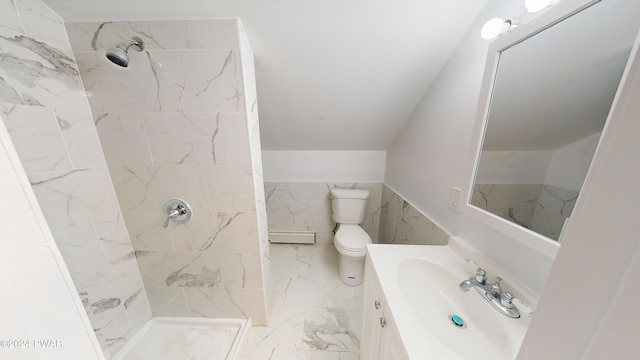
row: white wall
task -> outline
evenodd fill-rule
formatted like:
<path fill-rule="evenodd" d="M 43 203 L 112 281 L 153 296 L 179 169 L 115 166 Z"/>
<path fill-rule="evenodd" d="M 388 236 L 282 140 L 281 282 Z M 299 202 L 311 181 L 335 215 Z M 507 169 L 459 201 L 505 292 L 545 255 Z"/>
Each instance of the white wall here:
<path fill-rule="evenodd" d="M 519 360 L 556 359 L 638 359 L 637 339 L 640 314 L 636 309 L 640 296 L 640 286 L 638 281 L 640 258 L 640 242 L 638 236 L 637 214 L 640 214 L 640 164 L 638 160 L 640 125 L 636 118 L 640 112 L 640 58 L 636 55 L 628 80 L 624 85 L 617 101 L 619 105 L 615 108 L 603 133 L 602 147 L 596 156 L 563 239 L 563 244 L 559 252 L 530 328 L 521 349 Z"/>
<path fill-rule="evenodd" d="M 551 185 L 572 190 L 579 191 L 581 187 L 596 149 L 601 131 L 576 141 L 554 151 L 486 151 L 482 152 L 475 183 L 486 184 L 540 184 Z"/>
<path fill-rule="evenodd" d="M 480 163 L 476 177 L 475 183 L 484 184 L 543 184 L 546 176 L 548 167 L 553 155 L 552 151 L 483 151 L 481 155 Z"/>
<path fill-rule="evenodd" d="M 464 213 L 459 214 L 448 209 L 449 190 L 453 186 L 466 189 L 469 180 L 468 158 L 474 149 L 470 148 L 489 43 L 479 37 L 481 26 L 492 17 L 510 18 L 525 13 L 523 3 L 506 0 L 493 0 L 486 5 L 442 71 L 388 151 L 385 182 L 451 234 L 460 235 L 478 249 L 524 282 L 532 293 L 540 293 L 554 259 L 534 251 Z"/>
<path fill-rule="evenodd" d="M 551 185 L 572 190 L 580 191 L 594 154 L 601 134 L 601 131 L 574 142 L 554 151 L 549 166 L 544 184 Z"/>
<path fill-rule="evenodd" d="M 386 152 L 382 151 L 263 151 L 264 182 L 367 182 L 372 183 L 383 182 L 385 170 Z"/>

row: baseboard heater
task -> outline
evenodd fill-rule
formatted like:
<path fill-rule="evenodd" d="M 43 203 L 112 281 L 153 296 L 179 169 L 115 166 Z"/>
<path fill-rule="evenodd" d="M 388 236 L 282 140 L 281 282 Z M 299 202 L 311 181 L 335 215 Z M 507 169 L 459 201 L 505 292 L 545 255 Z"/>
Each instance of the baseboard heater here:
<path fill-rule="evenodd" d="M 316 240 L 316 232 L 278 232 L 274 231 L 269 233 L 269 242 L 272 243 L 295 244 L 315 244 Z"/>

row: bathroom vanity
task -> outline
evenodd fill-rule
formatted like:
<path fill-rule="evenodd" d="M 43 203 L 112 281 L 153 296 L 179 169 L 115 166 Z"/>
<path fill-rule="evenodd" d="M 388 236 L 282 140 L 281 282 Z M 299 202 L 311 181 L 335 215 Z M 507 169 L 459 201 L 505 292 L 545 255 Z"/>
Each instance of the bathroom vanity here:
<path fill-rule="evenodd" d="M 467 292 L 461 290 L 459 284 L 465 280 L 476 277 L 476 270 L 464 260 L 470 258 L 486 269 L 491 282 L 498 275 L 504 279 L 501 286 L 526 304 L 532 304 L 533 299 L 526 290 L 519 287 L 510 275 L 497 268 L 467 245 L 462 239 L 453 237 L 448 246 L 368 245 L 366 257 L 363 302 L 363 326 L 360 353 L 362 359 L 481 359 L 515 359 L 529 324 L 531 314 L 523 311 L 518 319 L 510 318 L 500 313 L 474 288 Z"/>
<path fill-rule="evenodd" d="M 362 337 L 360 345 L 360 358 L 373 360 L 378 359 L 395 359 L 402 360 L 409 359 L 396 324 L 391 311 L 387 306 L 387 302 L 381 285 L 369 256 L 367 256 L 365 264 L 365 272 L 363 292 L 363 322 Z"/>

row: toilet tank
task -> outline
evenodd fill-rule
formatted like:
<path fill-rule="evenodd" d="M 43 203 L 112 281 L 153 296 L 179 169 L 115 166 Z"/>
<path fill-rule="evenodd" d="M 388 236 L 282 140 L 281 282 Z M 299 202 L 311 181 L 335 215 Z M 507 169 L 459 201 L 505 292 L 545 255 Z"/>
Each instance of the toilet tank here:
<path fill-rule="evenodd" d="M 362 223 L 364 215 L 366 204 L 369 194 L 369 190 L 359 189 L 330 189 L 330 196 L 332 203 L 332 217 L 335 222 L 342 224 L 358 224 Z"/>

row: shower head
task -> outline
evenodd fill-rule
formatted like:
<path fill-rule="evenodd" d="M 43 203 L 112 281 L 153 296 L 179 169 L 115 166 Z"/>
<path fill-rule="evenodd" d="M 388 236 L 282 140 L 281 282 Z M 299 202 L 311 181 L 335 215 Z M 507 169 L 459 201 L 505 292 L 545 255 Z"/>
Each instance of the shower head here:
<path fill-rule="evenodd" d="M 138 37 L 132 37 L 131 40 L 127 41 L 121 43 L 115 47 L 110 49 L 106 53 L 106 57 L 113 63 L 122 67 L 128 67 L 129 61 L 128 52 L 129 48 L 133 47 L 136 51 L 142 51 L 144 48 L 144 43 L 142 39 Z"/>

